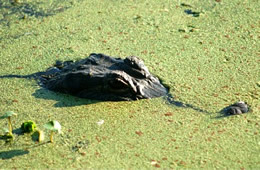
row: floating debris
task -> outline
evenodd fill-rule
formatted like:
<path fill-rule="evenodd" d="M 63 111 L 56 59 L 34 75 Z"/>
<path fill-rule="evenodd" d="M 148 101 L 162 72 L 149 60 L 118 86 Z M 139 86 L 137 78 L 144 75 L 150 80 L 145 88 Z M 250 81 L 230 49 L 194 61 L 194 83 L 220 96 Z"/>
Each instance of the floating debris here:
<path fill-rule="evenodd" d="M 104 120 L 101 120 L 96 123 L 100 126 L 104 123 Z"/>

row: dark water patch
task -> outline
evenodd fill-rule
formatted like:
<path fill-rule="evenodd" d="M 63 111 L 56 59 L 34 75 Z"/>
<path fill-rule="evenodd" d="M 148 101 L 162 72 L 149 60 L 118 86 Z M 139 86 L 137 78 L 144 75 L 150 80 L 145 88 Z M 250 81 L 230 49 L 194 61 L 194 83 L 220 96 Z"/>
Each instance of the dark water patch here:
<path fill-rule="evenodd" d="M 214 1 L 200 1 L 196 2 L 193 2 L 192 5 L 186 3 L 182 3 L 181 2 L 180 7 L 185 8 L 184 13 L 186 13 L 188 15 L 195 17 L 199 17 L 202 15 L 200 14 L 205 14 L 207 12 L 212 12 L 212 10 L 216 7 L 217 3 Z"/>
<path fill-rule="evenodd" d="M 194 17 L 199 17 L 201 12 L 192 11 L 191 9 L 188 9 L 184 10 L 185 13 L 189 15 L 192 15 Z"/>
<path fill-rule="evenodd" d="M 192 6 L 188 4 L 184 3 L 179 4 L 183 7 L 187 7 L 192 8 Z"/>
<path fill-rule="evenodd" d="M 10 0 L 9 1 L 5 0 L 0 0 L 0 24 L 7 26 L 10 26 L 10 24 L 17 21 L 18 20 L 28 19 L 30 17 L 38 18 L 42 18 L 52 16 L 65 11 L 73 6 L 76 1 L 68 0 L 55 0 L 51 2 L 42 0 L 43 1 L 36 1 L 15 3 L 14 1 Z M 77 0 L 80 1 L 82 0 Z"/>
<path fill-rule="evenodd" d="M 198 28 L 192 25 L 189 25 L 183 28 L 178 29 L 178 32 L 183 33 L 191 33 L 196 31 L 197 29 L 198 31 Z"/>

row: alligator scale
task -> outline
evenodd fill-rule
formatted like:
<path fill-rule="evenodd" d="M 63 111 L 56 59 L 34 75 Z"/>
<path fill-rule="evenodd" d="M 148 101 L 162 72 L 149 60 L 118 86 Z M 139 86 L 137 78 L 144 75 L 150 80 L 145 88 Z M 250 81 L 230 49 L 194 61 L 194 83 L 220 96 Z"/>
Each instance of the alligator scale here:
<path fill-rule="evenodd" d="M 112 101 L 131 100 L 145 99 L 163 96 L 167 94 L 168 89 L 163 86 L 158 78 L 152 75 L 144 64 L 144 62 L 137 57 L 131 56 L 124 59 L 107 56 L 103 54 L 93 54 L 88 57 L 75 62 L 72 61 L 58 62 L 52 67 L 47 70 L 41 77 L 41 81 L 44 86 L 50 90 L 69 94 L 83 98 L 98 100 Z"/>

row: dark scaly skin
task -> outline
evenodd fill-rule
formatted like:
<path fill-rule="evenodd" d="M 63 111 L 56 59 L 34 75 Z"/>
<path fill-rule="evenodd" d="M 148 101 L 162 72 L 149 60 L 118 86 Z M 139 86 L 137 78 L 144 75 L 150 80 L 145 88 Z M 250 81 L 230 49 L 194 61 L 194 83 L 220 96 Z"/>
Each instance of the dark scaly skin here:
<path fill-rule="evenodd" d="M 232 115 L 245 113 L 249 111 L 248 105 L 244 102 L 242 101 L 238 101 L 240 102 L 235 103 L 230 106 L 229 107 L 227 110 L 228 113 Z"/>
<path fill-rule="evenodd" d="M 51 68 L 46 71 L 46 74 L 41 76 L 43 79 L 43 83 L 48 89 L 64 93 L 68 93 L 83 98 L 101 100 L 117 101 L 126 100 L 133 100 L 144 99 L 163 96 L 167 95 L 168 89 L 163 86 L 158 78 L 152 75 L 144 64 L 143 61 L 134 56 L 128 57 L 126 59 L 114 58 L 101 54 L 91 54 L 88 58 L 80 60 L 76 62 L 60 62 L 56 63 L 56 67 Z"/>

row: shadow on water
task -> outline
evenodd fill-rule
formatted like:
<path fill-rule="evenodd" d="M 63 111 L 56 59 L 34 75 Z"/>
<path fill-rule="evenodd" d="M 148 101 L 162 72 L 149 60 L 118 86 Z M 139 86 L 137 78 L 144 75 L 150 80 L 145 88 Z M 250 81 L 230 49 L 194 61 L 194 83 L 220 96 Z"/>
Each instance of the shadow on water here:
<path fill-rule="evenodd" d="M 76 97 L 68 94 L 64 94 L 57 92 L 51 91 L 45 88 L 40 88 L 42 89 L 38 89 L 31 95 L 34 96 L 36 98 L 48 100 L 55 100 L 57 103 L 54 104 L 54 107 L 70 107 L 84 105 L 92 104 L 101 102 L 103 101 L 92 100 L 81 98 Z"/>
<path fill-rule="evenodd" d="M 92 104 L 102 102 L 104 101 L 93 100 L 80 98 L 67 94 L 51 91 L 43 87 L 41 88 L 36 90 L 32 95 L 36 98 L 48 100 L 54 100 L 58 102 L 53 106 L 56 107 L 68 107 L 84 105 Z M 163 97 L 166 101 L 167 104 L 174 106 L 183 108 L 192 109 L 199 112 L 204 113 L 210 114 L 211 113 L 207 111 L 197 107 L 191 104 L 184 103 L 180 101 L 176 101 L 172 95 L 173 94 L 168 93 L 167 95 Z M 41 82 L 39 78 L 40 76 L 45 74 L 47 72 L 38 72 L 33 74 L 27 75 L 11 75 L 13 74 L 8 75 L 4 75 L 0 76 L 0 79 L 5 78 L 19 78 L 34 79 L 38 82 L 39 86 L 41 86 Z M 168 85 L 162 84 L 166 86 Z"/>
<path fill-rule="evenodd" d="M 22 135 L 24 135 L 24 133 L 22 129 L 21 128 L 17 128 L 12 131 L 14 135 L 15 134 L 19 136 Z"/>
<path fill-rule="evenodd" d="M 7 75 L 0 75 L 0 79 L 5 78 L 18 78 L 33 79 L 38 79 L 38 77 L 45 74 L 45 72 L 36 72 L 38 73 L 34 73 L 29 75 L 15 75 L 11 74 Z"/>
<path fill-rule="evenodd" d="M 221 119 L 233 116 L 235 116 L 230 114 L 229 115 L 228 110 L 229 106 L 226 107 L 222 109 L 218 112 L 220 114 L 214 118 L 216 119 Z"/>
<path fill-rule="evenodd" d="M 85 99 L 77 97 L 70 95 L 57 92 L 51 91 L 41 86 L 40 76 L 45 74 L 47 72 L 39 72 L 28 75 L 12 75 L 14 74 L 4 75 L 0 76 L 0 79 L 5 78 L 17 78 L 32 79 L 36 80 L 39 86 L 43 88 L 41 88 L 36 90 L 32 95 L 33 96 L 36 98 L 48 100 L 53 100 L 58 102 L 54 104 L 54 107 L 68 107 L 84 105 L 97 103 L 102 101 L 93 100 Z"/>
<path fill-rule="evenodd" d="M 15 157 L 24 155 L 29 153 L 29 151 L 25 150 L 11 150 L 9 151 L 1 151 L 0 154 L 0 159 L 4 159 L 2 160 L 6 159 L 10 159 Z"/>

